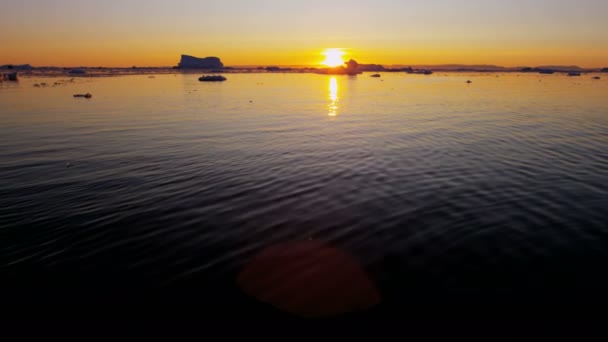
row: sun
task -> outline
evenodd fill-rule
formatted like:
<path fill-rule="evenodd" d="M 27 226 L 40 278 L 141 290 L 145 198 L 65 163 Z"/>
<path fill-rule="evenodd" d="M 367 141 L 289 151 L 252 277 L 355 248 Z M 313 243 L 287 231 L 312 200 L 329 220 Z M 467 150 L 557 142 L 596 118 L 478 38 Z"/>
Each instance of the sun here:
<path fill-rule="evenodd" d="M 342 57 L 346 53 L 340 49 L 332 48 L 333 49 L 329 49 L 325 50 L 322 54 L 325 56 L 325 60 L 321 63 L 329 67 L 335 67 L 343 65 L 344 63 Z"/>

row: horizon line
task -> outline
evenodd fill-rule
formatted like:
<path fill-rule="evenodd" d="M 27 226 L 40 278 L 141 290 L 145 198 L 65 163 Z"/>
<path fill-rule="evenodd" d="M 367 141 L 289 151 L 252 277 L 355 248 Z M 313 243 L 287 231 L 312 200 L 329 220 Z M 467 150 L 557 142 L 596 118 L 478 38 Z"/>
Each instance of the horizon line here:
<path fill-rule="evenodd" d="M 585 70 L 600 69 L 606 69 L 608 66 L 582 67 L 576 64 L 568 65 L 553 64 L 531 65 L 506 66 L 494 64 L 470 64 L 452 63 L 430 64 L 419 63 L 415 64 L 392 64 L 370 63 L 358 63 L 362 65 L 378 65 L 386 68 L 397 67 L 475 67 L 479 68 L 484 67 L 506 69 L 539 68 L 543 67 L 566 68 L 576 68 Z M 157 65 L 153 66 L 139 66 L 135 65 L 129 66 L 110 66 L 98 65 L 94 66 L 88 65 L 72 65 L 68 66 L 50 65 L 35 66 L 28 63 L 2 63 L 0 67 L 5 67 L 10 65 L 15 66 L 28 66 L 35 69 L 40 68 L 84 68 L 91 69 L 100 68 L 131 69 L 135 68 L 139 69 L 152 68 L 162 69 L 171 68 L 176 68 L 176 65 L 168 66 Z M 272 67 L 299 68 L 327 68 L 322 64 L 275 64 L 270 63 L 266 64 L 243 64 L 227 65 L 223 68 L 249 68 Z"/>

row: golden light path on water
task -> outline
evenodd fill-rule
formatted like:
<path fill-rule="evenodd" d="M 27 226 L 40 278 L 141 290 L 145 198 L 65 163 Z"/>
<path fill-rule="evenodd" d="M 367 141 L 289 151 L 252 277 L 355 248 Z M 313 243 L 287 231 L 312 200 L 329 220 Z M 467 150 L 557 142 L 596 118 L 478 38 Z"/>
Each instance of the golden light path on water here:
<path fill-rule="evenodd" d="M 339 89 L 337 79 L 336 77 L 331 77 L 329 80 L 329 99 L 330 101 L 328 107 L 329 112 L 328 115 L 333 117 L 337 116 L 338 106 L 338 99 L 339 101 L 338 91 Z"/>

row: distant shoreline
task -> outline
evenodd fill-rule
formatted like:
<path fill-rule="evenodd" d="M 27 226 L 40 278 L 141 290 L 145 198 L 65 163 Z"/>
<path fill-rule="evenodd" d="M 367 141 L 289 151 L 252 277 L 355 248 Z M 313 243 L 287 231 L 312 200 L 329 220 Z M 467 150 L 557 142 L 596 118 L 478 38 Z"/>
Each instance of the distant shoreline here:
<path fill-rule="evenodd" d="M 166 67 L 117 68 L 66 68 L 42 67 L 44 68 L 18 69 L 8 70 L 3 68 L 0 72 L 17 71 L 21 77 L 72 77 L 76 78 L 99 77 L 127 76 L 134 75 L 183 74 L 249 74 L 254 73 L 277 74 L 292 74 L 297 73 L 318 74 L 322 74 L 321 69 L 313 68 L 278 68 L 269 70 L 258 67 L 252 68 L 245 68 L 235 67 L 223 69 L 178 69 Z M 453 69 L 431 68 L 426 67 L 425 70 L 431 70 L 436 73 L 511 73 L 538 74 L 541 69 L 537 68 L 531 68 L 531 70 L 511 69 L 487 70 L 489 69 Z M 600 73 L 605 72 L 601 68 L 587 69 L 580 68 L 575 70 L 554 70 L 554 74 L 567 74 L 571 71 L 577 71 L 583 73 Z M 365 70 L 362 72 L 371 73 L 407 73 L 401 69 L 385 69 L 383 70 Z M 75 74 L 71 74 L 70 71 L 75 69 L 84 71 L 84 73 Z"/>

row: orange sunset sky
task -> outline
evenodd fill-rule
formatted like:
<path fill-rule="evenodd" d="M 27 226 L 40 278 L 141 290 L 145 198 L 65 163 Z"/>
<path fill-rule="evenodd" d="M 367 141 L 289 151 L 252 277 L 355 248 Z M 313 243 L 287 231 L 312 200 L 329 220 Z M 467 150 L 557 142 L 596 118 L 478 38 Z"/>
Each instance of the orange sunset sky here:
<path fill-rule="evenodd" d="M 2 6 L 0 64 L 27 63 L 37 66 L 172 66 L 177 64 L 180 54 L 220 57 L 226 65 L 318 65 L 323 59 L 321 52 L 328 48 L 344 48 L 346 58 L 354 58 L 363 63 L 396 64 L 493 64 L 507 66 L 540 65 L 578 65 L 584 67 L 608 67 L 608 1 L 604 0 L 459 0 L 413 0 L 407 1 L 385 0 L 366 1 L 320 0 L 297 1 L 253 0 L 176 0 L 172 1 L 144 0 L 6 0 Z"/>

